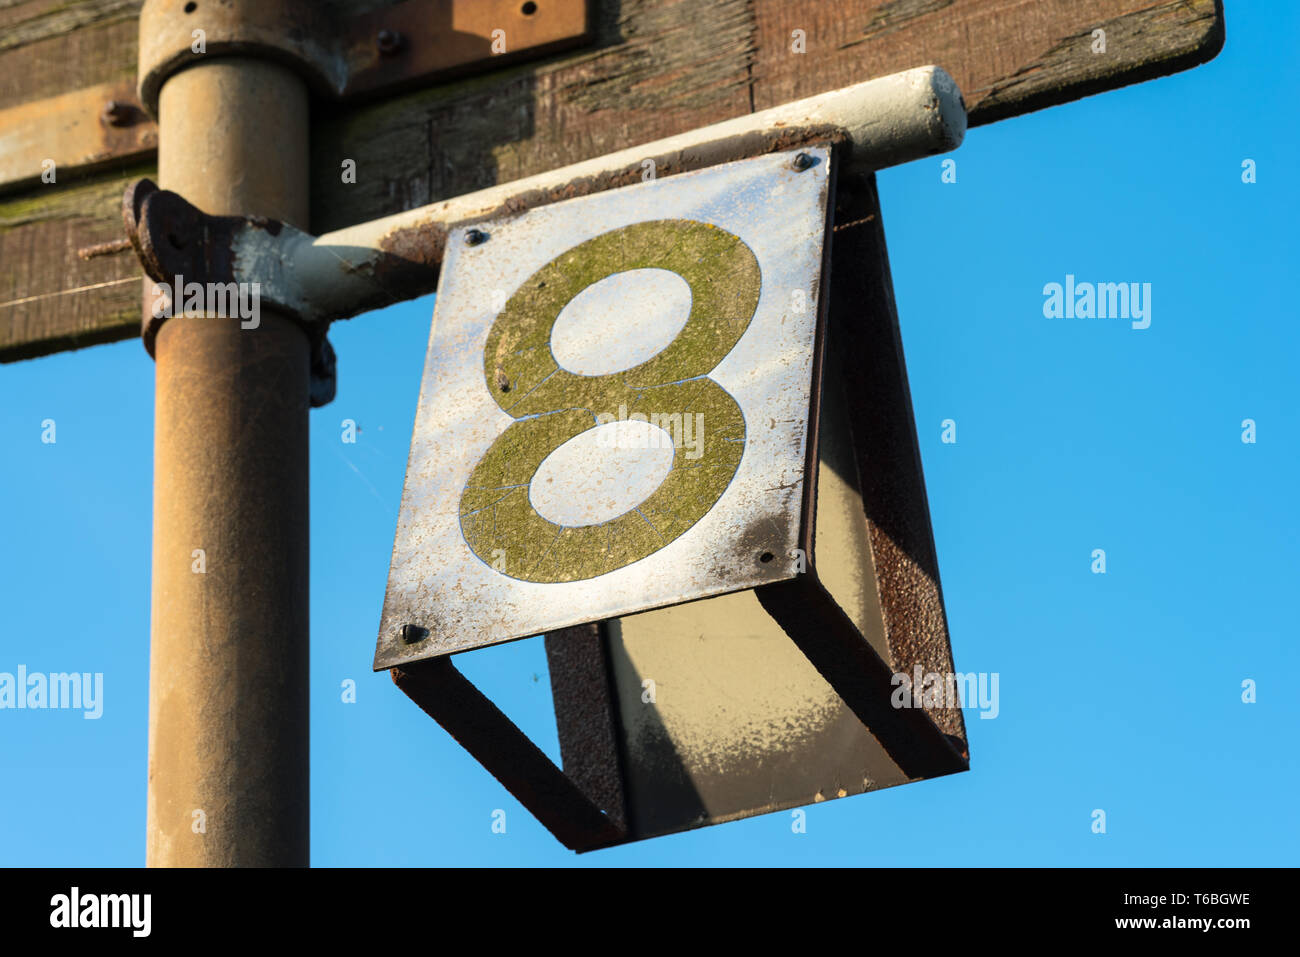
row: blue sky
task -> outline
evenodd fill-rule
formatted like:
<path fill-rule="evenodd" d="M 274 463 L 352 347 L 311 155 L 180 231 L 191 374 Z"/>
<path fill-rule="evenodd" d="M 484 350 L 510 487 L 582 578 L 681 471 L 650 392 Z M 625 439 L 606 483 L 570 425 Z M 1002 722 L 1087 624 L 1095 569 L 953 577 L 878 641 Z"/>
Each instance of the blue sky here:
<path fill-rule="evenodd" d="M 1300 857 L 1294 798 L 1300 784 L 1291 738 L 1300 719 L 1294 606 L 1300 567 L 1296 393 L 1296 160 L 1297 8 L 1228 1 L 1225 51 L 1198 69 L 971 131 L 956 154 L 957 183 L 942 184 L 938 157 L 881 173 L 880 192 L 957 670 L 1000 673 L 1000 715 L 988 721 L 969 711 L 972 772 L 810 807 L 802 835 L 782 813 L 578 857 L 564 849 L 439 728 L 370 668 L 432 307 L 431 297 L 334 326 L 331 336 L 340 357 L 339 398 L 312 414 L 312 849 L 314 865 L 1294 865 Z M 90 722 L 76 712 L 0 710 L 0 865 L 138 865 L 144 863 L 153 389 L 152 363 L 135 340 L 0 368 L 0 508 L 0 670 L 104 672 L 104 717 Z M 460 656 L 461 668 L 555 758 L 558 750 L 540 639 Z M 1077 280 L 1151 283 L 1152 325 L 1140 331 L 1118 321 L 1043 318 L 1044 284 Z M 362 427 L 355 446 L 339 442 L 344 418 Z M 1091 833 L 1093 809 L 1107 811 L 1107 834 Z M 957 443 L 941 443 L 941 421 L 957 421 Z M 57 421 L 57 443 L 41 443 L 42 420 Z M 1258 183 L 1242 184 L 1241 162 L 1256 161 Z M 1257 682 L 1257 703 L 1241 702 L 1243 679 Z M 1256 420 L 1257 443 L 1241 442 L 1244 418 Z M 507 833 L 492 833 L 491 813 L 507 811 Z M 1106 550 L 1106 574 L 1090 571 L 1095 548 Z M 357 681 L 357 703 L 342 703 L 340 685 Z"/>

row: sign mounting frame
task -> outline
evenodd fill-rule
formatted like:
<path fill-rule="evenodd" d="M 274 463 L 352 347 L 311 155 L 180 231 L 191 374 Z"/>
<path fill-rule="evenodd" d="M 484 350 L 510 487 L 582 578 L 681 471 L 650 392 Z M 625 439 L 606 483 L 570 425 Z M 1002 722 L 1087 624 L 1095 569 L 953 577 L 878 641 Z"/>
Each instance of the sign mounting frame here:
<path fill-rule="evenodd" d="M 454 667 L 455 649 L 443 655 L 401 662 L 391 669 L 394 682 L 427 714 L 439 723 L 569 848 L 581 852 L 809 802 L 813 794 L 767 804 L 751 800 L 739 811 L 712 820 L 706 812 L 678 825 L 644 825 L 634 817 L 629 807 L 630 771 L 617 739 L 614 696 L 618 695 L 608 675 L 606 622 L 590 622 L 546 633 L 565 769 L 557 767 Z M 954 736 L 939 726 L 925 708 L 896 709 L 889 705 L 896 667 L 873 647 L 818 576 L 816 560 L 816 523 L 822 390 L 824 385 L 828 318 L 834 280 L 831 268 L 835 215 L 826 210 L 821 272 L 825 282 L 819 295 L 799 521 L 799 546 L 808 559 L 804 572 L 753 589 L 764 610 L 783 630 L 908 782 L 968 770 L 969 760 L 964 733 Z M 838 167 L 831 146 L 828 187 L 833 197 Z"/>

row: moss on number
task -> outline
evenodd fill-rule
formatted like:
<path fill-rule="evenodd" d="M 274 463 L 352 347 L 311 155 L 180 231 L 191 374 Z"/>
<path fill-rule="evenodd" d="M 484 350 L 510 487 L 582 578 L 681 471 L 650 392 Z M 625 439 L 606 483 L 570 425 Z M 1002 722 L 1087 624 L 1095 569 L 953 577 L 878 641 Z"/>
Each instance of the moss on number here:
<path fill-rule="evenodd" d="M 492 566 L 494 554 L 507 554 L 506 575 L 534 582 L 580 581 L 608 573 L 650 555 L 683 534 L 714 506 L 735 474 L 744 450 L 745 422 L 737 402 L 708 375 L 743 335 L 757 307 L 762 277 L 754 254 L 738 237 L 718 227 L 692 220 L 657 220 L 612 230 L 568 250 L 532 274 L 508 301 L 490 329 L 484 353 L 484 380 L 497 405 L 517 420 L 499 436 L 470 475 L 460 503 L 461 528 L 467 543 L 484 562 Z M 672 469 L 659 488 L 635 508 L 599 525 L 565 527 L 544 519 L 531 505 L 528 488 L 540 464 L 558 446 L 597 425 L 596 415 L 618 411 L 624 405 L 628 415 L 666 412 L 704 415 L 699 459 L 685 460 L 680 431 L 676 436 Z M 692 308 L 681 332 L 658 354 L 631 369 L 604 376 L 581 376 L 558 367 L 549 344 L 554 324 L 568 302 L 593 283 L 620 272 L 651 268 L 673 271 L 690 284 Z"/>

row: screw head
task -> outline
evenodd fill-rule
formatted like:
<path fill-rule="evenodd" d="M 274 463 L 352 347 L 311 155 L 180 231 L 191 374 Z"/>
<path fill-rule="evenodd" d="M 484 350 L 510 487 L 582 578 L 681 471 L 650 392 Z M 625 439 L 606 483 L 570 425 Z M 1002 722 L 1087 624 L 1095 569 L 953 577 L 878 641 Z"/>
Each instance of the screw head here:
<path fill-rule="evenodd" d="M 468 246 L 475 246 L 480 245 L 488 240 L 488 233 L 476 228 L 471 228 L 465 232 L 465 241 Z"/>
<path fill-rule="evenodd" d="M 404 38 L 401 32 L 385 29 L 379 31 L 376 37 L 376 47 L 383 56 L 392 56 L 399 52 L 404 45 Z"/>
<path fill-rule="evenodd" d="M 132 109 L 129 104 L 114 100 L 110 100 L 105 105 L 101 113 L 101 120 L 109 126 L 119 127 L 128 125 L 132 116 Z"/>
<path fill-rule="evenodd" d="M 805 171 L 811 168 L 815 165 L 815 161 L 813 157 L 806 153 L 800 152 L 792 159 L 792 165 L 795 170 L 800 172 Z"/>
<path fill-rule="evenodd" d="M 412 624 L 405 624 L 400 627 L 399 634 L 402 641 L 407 644 L 413 644 L 423 640 L 428 636 L 428 630 L 420 626 Z"/>

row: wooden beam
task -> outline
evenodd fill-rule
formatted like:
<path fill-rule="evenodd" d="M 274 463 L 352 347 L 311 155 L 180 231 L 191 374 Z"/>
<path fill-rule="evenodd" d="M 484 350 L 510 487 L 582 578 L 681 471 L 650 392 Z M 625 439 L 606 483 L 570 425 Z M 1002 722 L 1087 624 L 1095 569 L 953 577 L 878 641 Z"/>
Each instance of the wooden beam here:
<path fill-rule="evenodd" d="M 20 196 L 0 197 L 0 361 L 13 361 L 125 338 L 139 334 L 142 297 L 142 272 L 133 251 L 101 252 L 90 247 L 124 239 L 120 204 L 127 184 L 143 176 L 156 176 L 156 168 L 151 164 L 124 170 L 110 176 L 67 185 L 47 184 Z"/>
<path fill-rule="evenodd" d="M 1223 45 L 1222 0 L 807 0 L 597 0 L 592 47 L 363 106 L 318 109 L 312 128 L 312 230 L 336 229 L 913 66 L 936 62 L 952 74 L 965 93 L 972 124 L 986 123 L 1193 66 L 1213 57 Z M 122 236 L 117 210 L 105 197 L 123 183 L 120 172 L 94 174 L 83 194 L 43 185 L 0 200 L 0 362 L 137 334 L 139 317 L 128 308 L 126 286 L 66 292 L 131 273 L 136 264 L 129 254 L 83 263 L 75 249 Z M 21 0 L 0 10 L 0 108 L 117 79 L 134 72 L 136 0 Z M 389 0 L 332 0 L 338 8 L 375 7 Z M 342 183 L 341 168 L 347 158 L 357 162 L 356 183 Z M 1105 52 L 1093 52 L 1096 29 L 1105 31 Z M 73 207 L 79 194 L 96 197 L 82 209 Z M 794 53 L 798 29 L 806 53 Z"/>
<path fill-rule="evenodd" d="M 11 361 L 119 339 L 138 333 L 141 297 L 140 272 L 132 252 L 81 259 L 77 250 L 123 238 L 120 210 L 121 195 L 127 182 L 154 169 L 151 156 L 138 157 L 103 168 L 103 156 L 92 157 L 100 166 L 95 176 L 78 178 L 76 166 L 59 164 L 55 183 L 41 183 L 39 164 L 25 189 L 0 194 L 0 361 Z M 20 0 L 0 6 L 0 109 L 16 121 L 54 97 L 76 97 L 84 91 L 130 89 L 136 73 L 137 19 L 142 0 L 83 0 L 69 3 L 52 0 Z M 57 151 L 58 132 L 54 134 L 47 157 Z M 0 129 L 1 139 L 17 131 Z M 6 149 L 10 161 L 18 151 Z"/>
<path fill-rule="evenodd" d="M 313 129 L 313 229 L 323 232 L 395 212 L 910 67 L 936 62 L 950 72 L 965 94 L 972 124 L 992 121 L 1194 65 L 1215 56 L 1223 41 L 1220 0 L 927 0 L 707 0 L 624 0 L 600 5 L 594 50 L 417 93 L 392 102 L 323 116 Z M 348 157 L 357 161 L 357 183 L 342 184 L 339 165 Z M 1091 53 L 1094 28 L 1106 32 L 1106 53 Z M 794 30 L 803 30 L 806 53 L 793 53 Z"/>
<path fill-rule="evenodd" d="M 0 5 L 0 108 L 16 106 L 108 82 L 135 81 L 137 49 L 137 18 L 143 0 L 81 0 L 77 2 L 56 2 L 52 0 L 21 0 Z"/>

